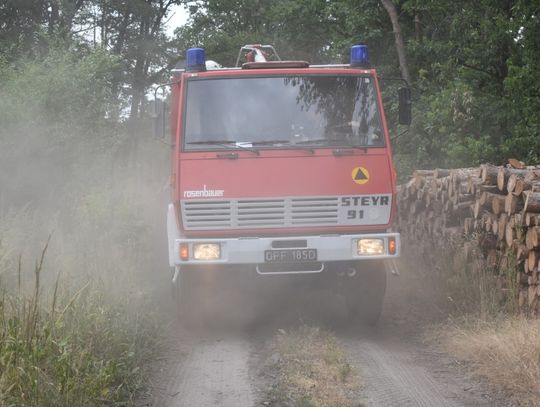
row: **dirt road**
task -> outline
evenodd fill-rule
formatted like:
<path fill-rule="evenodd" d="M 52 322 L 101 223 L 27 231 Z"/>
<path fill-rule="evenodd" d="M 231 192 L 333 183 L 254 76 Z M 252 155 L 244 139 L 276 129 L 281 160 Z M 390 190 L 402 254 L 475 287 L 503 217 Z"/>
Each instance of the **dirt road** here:
<path fill-rule="evenodd" d="M 403 271 L 401 277 L 389 278 L 387 296 L 381 324 L 378 328 L 359 331 L 345 325 L 340 316 L 339 306 L 328 306 L 328 301 L 322 301 L 320 293 L 303 292 L 288 296 L 289 301 L 283 302 L 283 289 L 279 299 L 280 306 L 256 320 L 250 318 L 244 325 L 220 323 L 220 327 L 187 330 L 175 325 L 170 329 L 169 350 L 160 363 L 153 380 L 151 395 L 140 405 L 160 407 L 246 407 L 272 405 L 266 396 L 272 384 L 272 372 L 267 371 L 266 361 L 272 357 L 268 342 L 278 329 L 289 329 L 304 323 L 320 325 L 333 331 L 345 349 L 350 362 L 357 370 L 363 386 L 357 397 L 359 402 L 367 406 L 506 406 L 510 405 L 484 385 L 476 381 L 454 360 L 429 348 L 422 340 L 420 335 L 425 325 L 437 320 L 444 313 L 437 308 L 433 299 L 416 293 L 418 285 L 414 272 L 407 274 Z"/>
<path fill-rule="evenodd" d="M 177 347 L 170 354 L 173 359 L 165 363 L 162 375 L 154 384 L 154 392 L 151 402 L 147 404 L 157 407 L 188 406 L 199 406 L 203 407 L 218 406 L 228 407 L 255 406 L 255 399 L 254 390 L 250 379 L 248 362 L 252 351 L 252 346 L 248 338 L 231 334 L 217 335 L 187 332 L 179 329 L 176 333 L 179 342 Z"/>
<path fill-rule="evenodd" d="M 360 373 L 364 387 L 360 399 L 367 406 L 401 407 L 406 406 L 423 406 L 427 407 L 436 406 L 444 407 L 471 406 L 490 406 L 505 405 L 494 399 L 484 387 L 476 382 L 454 366 L 452 361 L 441 355 L 411 343 L 402 341 L 398 338 L 377 334 L 359 338 L 345 338 L 341 340 L 349 354 L 349 359 Z"/>

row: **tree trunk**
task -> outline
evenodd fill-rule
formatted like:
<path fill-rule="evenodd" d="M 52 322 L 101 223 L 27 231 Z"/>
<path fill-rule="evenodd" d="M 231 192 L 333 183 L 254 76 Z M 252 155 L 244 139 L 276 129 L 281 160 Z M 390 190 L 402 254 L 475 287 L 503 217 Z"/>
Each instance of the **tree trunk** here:
<path fill-rule="evenodd" d="M 58 22 L 59 18 L 59 10 L 58 3 L 56 2 L 51 2 L 50 5 L 50 9 L 48 27 L 48 34 L 51 35 L 55 32 L 56 26 Z"/>
<path fill-rule="evenodd" d="M 137 43 L 138 41 L 135 54 L 135 63 L 131 83 L 132 94 L 130 116 L 131 121 L 139 117 L 139 109 L 141 101 L 144 96 L 144 87 L 145 83 L 144 78 L 144 67 L 147 54 L 147 44 L 149 28 L 149 22 L 150 16 L 144 15 L 139 23 L 139 33 Z"/>
<path fill-rule="evenodd" d="M 127 31 L 132 19 L 132 14 L 131 9 L 128 2 L 123 11 L 121 21 L 117 31 L 116 41 L 114 42 L 113 49 L 113 54 L 120 55 L 123 51 L 128 34 Z M 123 68 L 119 67 L 113 72 L 113 76 L 111 86 L 111 91 L 113 99 L 117 99 L 120 97 L 121 85 L 122 81 L 124 81 L 123 74 Z M 113 117 L 118 117 L 120 112 L 113 112 Z"/>
<path fill-rule="evenodd" d="M 173 2 L 172 0 L 160 0 L 156 2 L 156 7 L 153 11 L 142 15 L 139 28 L 139 42 L 137 46 L 135 63 L 132 80 L 132 95 L 130 117 L 131 120 L 142 117 L 144 112 L 145 91 L 149 83 L 148 79 L 148 75 L 150 64 L 149 45 L 155 41 L 161 29 L 164 18 Z M 152 0 L 147 0 L 147 5 L 152 5 Z"/>
<path fill-rule="evenodd" d="M 423 39 L 422 25 L 421 24 L 420 17 L 418 13 L 416 13 L 415 16 L 414 20 L 415 26 L 415 38 L 417 42 L 421 43 Z"/>
<path fill-rule="evenodd" d="M 401 29 L 397 12 L 395 5 L 391 0 L 380 0 L 386 10 L 390 18 L 393 27 L 393 31 L 395 38 L 396 49 L 398 56 L 401 74 L 403 79 L 409 84 L 411 84 L 411 80 L 407 63 L 403 35 Z"/>

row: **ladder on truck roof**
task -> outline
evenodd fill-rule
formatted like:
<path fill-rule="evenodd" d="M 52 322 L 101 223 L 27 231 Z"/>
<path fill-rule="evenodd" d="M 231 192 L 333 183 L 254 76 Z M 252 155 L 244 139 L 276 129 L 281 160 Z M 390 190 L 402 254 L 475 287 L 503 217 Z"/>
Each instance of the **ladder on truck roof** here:
<path fill-rule="evenodd" d="M 274 47 L 271 45 L 251 44 L 247 44 L 240 48 L 236 62 L 234 67 L 241 67 L 240 62 L 242 56 L 250 53 L 254 53 L 254 62 L 266 62 L 268 58 L 273 56 L 276 60 L 281 61 L 281 59 Z"/>

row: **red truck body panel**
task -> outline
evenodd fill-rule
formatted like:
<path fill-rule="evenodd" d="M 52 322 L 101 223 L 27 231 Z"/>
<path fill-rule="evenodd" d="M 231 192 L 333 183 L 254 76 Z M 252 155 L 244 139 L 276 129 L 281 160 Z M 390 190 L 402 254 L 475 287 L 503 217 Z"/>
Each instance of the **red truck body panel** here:
<path fill-rule="evenodd" d="M 391 226 L 395 210 L 396 177 L 392 163 L 390 142 L 379 87 L 375 70 L 344 68 L 307 68 L 301 69 L 277 69 L 225 70 L 180 74 L 173 86 L 171 136 L 174 147 L 172 152 L 171 183 L 173 203 L 178 207 L 181 200 L 190 200 L 189 191 L 199 191 L 203 189 L 223 191 L 222 199 L 293 197 L 392 194 L 392 214 L 388 222 L 380 225 L 311 227 L 307 228 L 235 230 L 195 231 L 185 230 L 180 219 L 178 226 L 185 237 L 214 236 L 237 236 L 315 233 L 352 233 L 387 230 Z M 362 148 L 345 146 L 333 148 L 326 147 L 257 148 L 260 154 L 240 149 L 209 151 L 182 151 L 184 99 L 184 82 L 191 77 L 238 77 L 298 75 L 310 75 L 314 74 L 335 75 L 369 75 L 374 79 L 379 107 L 381 128 L 384 132 L 385 146 Z M 359 167 L 362 171 L 360 183 L 355 181 Z"/>

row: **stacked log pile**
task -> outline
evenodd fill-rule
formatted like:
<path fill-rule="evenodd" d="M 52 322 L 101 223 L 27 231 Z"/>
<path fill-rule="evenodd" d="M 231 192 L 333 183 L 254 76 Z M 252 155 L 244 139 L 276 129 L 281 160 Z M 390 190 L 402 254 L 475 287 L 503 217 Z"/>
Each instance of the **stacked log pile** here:
<path fill-rule="evenodd" d="M 488 269 L 500 276 L 515 275 L 515 293 L 521 311 L 534 314 L 540 313 L 540 167 L 525 166 L 522 162 L 510 159 L 507 166 L 482 165 L 478 168 L 416 170 L 407 185 L 401 185 L 398 190 L 398 224 L 404 239 L 409 242 L 408 248 L 419 251 L 418 255 L 434 266 L 441 260 L 440 251 L 447 252 L 450 246 L 460 251 L 467 258 L 473 257 L 476 266 Z M 501 294 L 508 295 L 508 284 L 501 278 L 500 288 Z"/>

